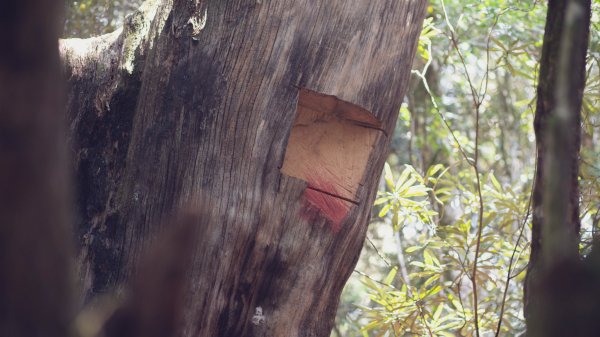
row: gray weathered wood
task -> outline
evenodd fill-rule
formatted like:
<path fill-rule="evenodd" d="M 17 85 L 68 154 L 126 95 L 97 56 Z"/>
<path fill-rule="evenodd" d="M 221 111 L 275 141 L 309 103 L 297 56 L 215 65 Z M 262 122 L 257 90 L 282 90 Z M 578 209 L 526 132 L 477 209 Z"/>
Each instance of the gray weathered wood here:
<path fill-rule="evenodd" d="M 186 336 L 329 336 L 340 293 L 357 260 L 364 239 L 371 206 L 401 102 L 405 92 L 425 9 L 425 0 L 240 1 L 236 0 L 177 1 L 147 2 L 139 12 L 128 18 L 124 28 L 110 35 L 86 40 L 71 39 L 60 42 L 69 88 L 69 115 L 78 187 L 78 226 L 80 274 L 85 298 L 107 291 L 129 279 L 145 246 L 151 242 L 158 228 L 181 210 L 207 207 L 208 215 L 198 232 L 199 240 L 194 253 L 182 333 Z M 295 115 L 301 92 L 310 94 L 304 103 L 319 117 L 309 123 L 325 122 L 327 127 L 314 126 L 300 138 L 289 135 L 304 122 Z M 297 140 L 321 135 L 328 139 L 326 145 L 311 147 Z M 326 159 L 333 154 L 350 158 L 347 164 Z M 306 158 L 312 164 L 298 171 L 298 158 Z M 345 138 L 362 145 L 353 148 L 343 147 Z M 316 183 L 314 174 L 328 181 Z"/>

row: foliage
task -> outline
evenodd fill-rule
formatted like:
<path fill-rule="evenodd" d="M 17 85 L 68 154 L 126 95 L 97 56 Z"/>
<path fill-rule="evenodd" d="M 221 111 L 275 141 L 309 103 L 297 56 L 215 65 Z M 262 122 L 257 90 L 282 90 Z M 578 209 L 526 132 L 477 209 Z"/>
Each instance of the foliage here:
<path fill-rule="evenodd" d="M 530 222 L 529 206 L 535 163 L 535 138 L 533 127 L 537 74 L 544 29 L 546 8 L 544 2 L 507 0 L 431 1 L 418 47 L 410 92 L 400 111 L 398 126 L 375 206 L 376 217 L 371 224 L 361 258 L 342 298 L 334 335 L 341 336 L 517 336 L 524 332 L 522 285 L 529 254 Z M 600 156 L 598 126 L 600 87 L 599 62 L 600 0 L 593 1 L 592 33 L 588 61 L 588 75 L 583 108 L 584 135 L 581 160 L 581 182 L 582 252 L 587 252 L 600 224 L 600 168 L 595 159 Z"/>
<path fill-rule="evenodd" d="M 597 233 L 600 228 L 600 167 L 596 161 L 600 156 L 600 134 L 597 129 L 600 124 L 600 33 L 600 0 L 595 0 L 592 4 L 591 35 L 588 55 L 586 87 L 584 93 L 582 113 L 583 123 L 583 134 L 580 164 L 580 185 L 582 197 L 581 208 L 581 216 L 583 220 L 582 248 L 586 254 L 591 246 L 592 237 L 598 237 Z"/>
<path fill-rule="evenodd" d="M 65 0 L 66 11 L 64 31 L 63 36 L 83 38 L 100 35 L 106 33 L 112 32 L 121 25 L 126 14 L 133 12 L 141 3 L 141 0 L 87 0 L 75 1 Z"/>
<path fill-rule="evenodd" d="M 457 167 L 453 175 L 439 164 L 428 170 L 426 176 L 419 176 L 412 167 L 407 166 L 395 184 L 390 175 L 386 175 L 387 189 L 376 202 L 384 205 L 379 215 L 401 231 L 405 241 L 418 243 L 405 249 L 403 253 L 410 264 L 398 267 L 408 269 L 408 279 L 394 283 L 394 269 L 380 284 L 368 278 L 362 279 L 375 306 L 362 306 L 363 314 L 370 321 L 360 330 L 371 331 L 376 335 L 392 328 L 396 335 L 469 336 L 474 335 L 473 314 L 474 308 L 470 300 L 471 285 L 470 280 L 477 237 L 478 195 L 475 191 L 473 171 L 467 164 L 464 168 Z M 523 327 L 519 296 L 524 267 L 527 262 L 527 241 L 518 238 L 527 218 L 527 194 L 512 186 L 502 186 L 491 171 L 482 179 L 484 202 L 486 206 L 483 233 L 476 277 L 481 296 L 478 308 L 480 315 L 480 326 L 483 332 L 494 332 L 497 328 L 500 310 L 503 302 L 508 309 L 503 319 L 502 331 L 521 331 Z M 437 226 L 434 230 L 422 230 L 435 224 L 433 206 L 446 204 L 461 205 L 460 213 L 455 215 L 451 224 Z M 386 210 L 391 205 L 409 205 L 414 208 L 414 212 L 408 212 L 393 206 Z M 504 298 L 506 278 L 515 279 Z M 412 232 L 403 228 L 415 226 L 421 232 Z M 413 178 L 404 179 L 407 175 Z"/>

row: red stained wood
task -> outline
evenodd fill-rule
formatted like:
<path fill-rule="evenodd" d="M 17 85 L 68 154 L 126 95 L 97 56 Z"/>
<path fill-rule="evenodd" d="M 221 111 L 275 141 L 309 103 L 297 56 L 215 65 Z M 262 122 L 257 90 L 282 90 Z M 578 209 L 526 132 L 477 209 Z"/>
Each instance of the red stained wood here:
<path fill-rule="evenodd" d="M 301 209 L 301 214 L 306 220 L 311 221 L 317 220 L 319 216 L 326 218 L 332 232 L 335 234 L 341 229 L 342 224 L 354 203 L 340 198 L 332 184 L 325 182 L 309 181 L 309 184 L 305 190 L 303 196 L 303 205 Z"/>

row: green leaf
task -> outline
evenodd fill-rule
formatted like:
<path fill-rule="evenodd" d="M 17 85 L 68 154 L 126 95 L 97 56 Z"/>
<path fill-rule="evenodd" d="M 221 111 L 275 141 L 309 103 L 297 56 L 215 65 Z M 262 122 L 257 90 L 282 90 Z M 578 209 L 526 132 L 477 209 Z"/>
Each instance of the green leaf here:
<path fill-rule="evenodd" d="M 379 198 L 374 202 L 375 207 L 376 206 L 382 204 L 386 202 L 390 201 L 391 197 L 387 196 Z"/>
<path fill-rule="evenodd" d="M 403 197 L 407 198 L 410 197 L 414 197 L 427 196 L 427 194 L 428 188 L 422 185 L 416 185 L 408 188 L 404 194 L 403 192 Z"/>
<path fill-rule="evenodd" d="M 398 269 L 397 267 L 393 267 L 388 274 L 384 280 L 383 283 L 390 285 L 393 281 L 398 271 Z"/>
<path fill-rule="evenodd" d="M 428 249 L 425 249 L 423 253 L 424 261 L 425 259 L 425 265 L 429 266 L 433 266 L 434 265 L 434 261 L 433 258 Z"/>
<path fill-rule="evenodd" d="M 423 286 L 427 287 L 428 286 L 439 279 L 440 278 L 440 274 L 435 274 L 429 278 L 424 282 Z"/>
<path fill-rule="evenodd" d="M 490 173 L 489 177 L 490 179 L 492 184 L 497 191 L 502 191 L 502 188 L 500 184 L 493 173 Z"/>
<path fill-rule="evenodd" d="M 378 214 L 379 217 L 383 217 L 388 213 L 391 208 L 392 204 L 390 203 L 386 203 L 388 204 L 385 204 L 383 208 L 382 208 Z"/>
<path fill-rule="evenodd" d="M 393 179 L 393 175 L 390 167 L 388 163 L 386 162 L 384 166 L 384 178 L 389 189 L 393 191 L 394 189 L 395 191 Z"/>
<path fill-rule="evenodd" d="M 444 308 L 444 303 L 440 303 L 436 309 L 433 315 L 434 320 L 438 320 L 441 316 L 442 312 Z"/>
<path fill-rule="evenodd" d="M 410 172 L 408 168 L 405 168 L 402 172 L 396 183 L 394 187 L 394 191 L 399 191 L 406 182 L 410 175 Z"/>
<path fill-rule="evenodd" d="M 414 252 L 423 248 L 420 246 L 412 246 L 407 248 L 406 247 L 405 252 L 410 253 Z"/>
<path fill-rule="evenodd" d="M 444 169 L 444 165 L 440 164 L 435 164 L 437 165 L 430 166 L 426 173 L 426 177 L 432 177 L 438 172 Z"/>

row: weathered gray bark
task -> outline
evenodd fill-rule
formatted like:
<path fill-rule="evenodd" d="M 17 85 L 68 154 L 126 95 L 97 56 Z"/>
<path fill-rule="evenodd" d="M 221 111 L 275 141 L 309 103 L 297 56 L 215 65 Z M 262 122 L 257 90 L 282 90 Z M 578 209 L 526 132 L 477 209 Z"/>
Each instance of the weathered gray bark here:
<path fill-rule="evenodd" d="M 63 91 L 59 80 L 61 76 L 58 49 L 60 2 L 37 0 L 32 1 L 4 0 L 0 4 L 0 233 L 0 335 L 15 337 L 62 337 L 67 335 L 72 317 L 72 272 L 68 212 L 67 163 L 65 150 Z"/>
<path fill-rule="evenodd" d="M 68 107 L 78 191 L 78 257 L 83 297 L 89 298 L 119 286 L 131 278 L 144 247 L 153 241 L 154 234 L 172 216 L 184 210 L 209 209 L 207 216 L 197 224 L 198 242 L 194 251 L 181 334 L 188 336 L 329 336 L 342 287 L 356 264 L 365 235 L 369 213 L 399 107 L 405 93 L 425 8 L 425 0 L 289 1 L 274 0 L 246 1 L 236 0 L 172 1 L 149 1 L 115 33 L 87 40 L 69 39 L 60 44 L 69 87 Z"/>

